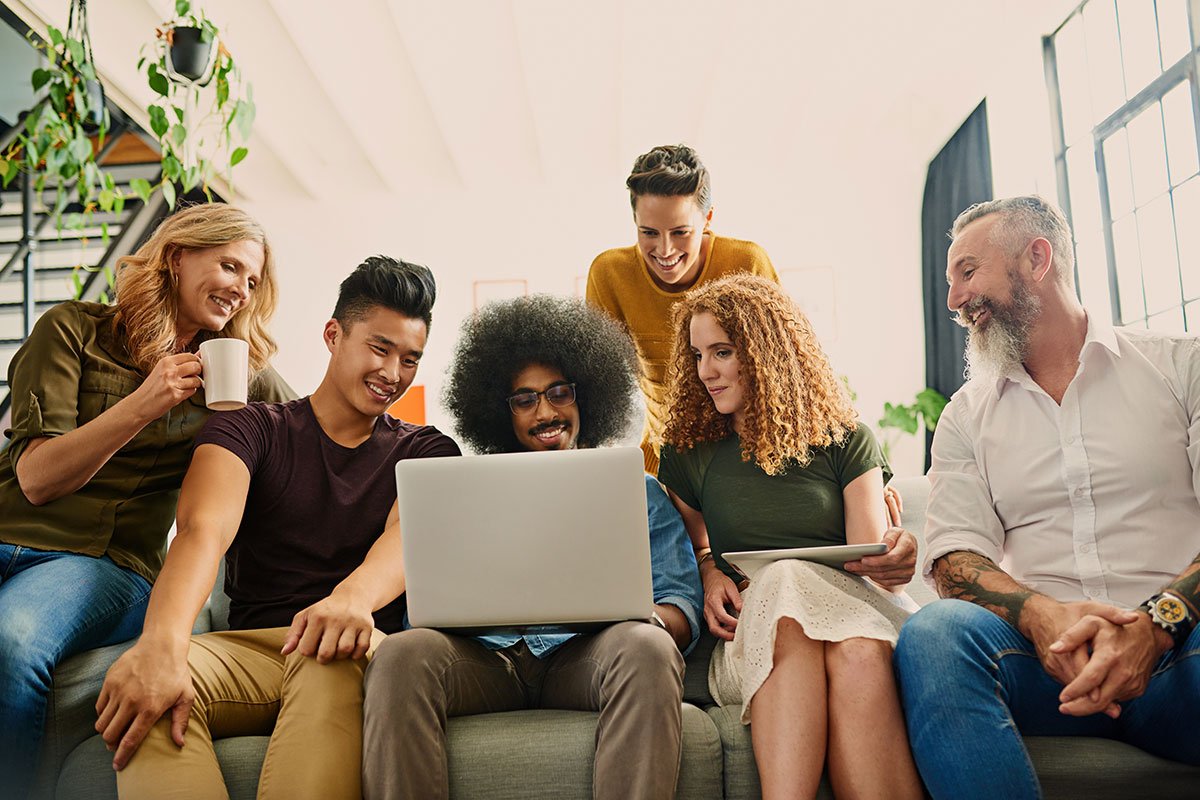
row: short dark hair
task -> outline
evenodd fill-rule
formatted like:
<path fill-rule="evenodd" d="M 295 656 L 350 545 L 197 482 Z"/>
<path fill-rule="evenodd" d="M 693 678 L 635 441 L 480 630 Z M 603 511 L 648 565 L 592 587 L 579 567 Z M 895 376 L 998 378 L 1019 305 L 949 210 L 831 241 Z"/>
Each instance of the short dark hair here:
<path fill-rule="evenodd" d="M 637 157 L 625 184 L 630 192 L 631 204 L 636 212 L 637 198 L 644 195 L 665 196 L 691 196 L 702 211 L 707 213 L 712 205 L 712 194 L 710 174 L 694 149 L 684 144 L 658 146 Z"/>
<path fill-rule="evenodd" d="M 443 393 L 443 405 L 455 418 L 459 438 L 479 453 L 515 452 L 524 449 L 515 436 L 510 409 L 506 401 L 515 375 L 532 363 L 556 367 L 576 386 L 580 420 L 578 442 L 580 447 L 603 446 L 626 433 L 637 402 L 637 358 L 631 339 L 615 321 L 578 299 L 538 295 L 485 305 L 464 322 Z"/>
<path fill-rule="evenodd" d="M 375 306 L 381 306 L 398 312 L 410 318 L 423 320 L 427 329 L 431 326 L 432 310 L 437 294 L 434 277 L 427 267 L 380 255 L 367 257 L 341 284 L 338 299 L 332 315 L 344 329 L 364 317 Z"/>

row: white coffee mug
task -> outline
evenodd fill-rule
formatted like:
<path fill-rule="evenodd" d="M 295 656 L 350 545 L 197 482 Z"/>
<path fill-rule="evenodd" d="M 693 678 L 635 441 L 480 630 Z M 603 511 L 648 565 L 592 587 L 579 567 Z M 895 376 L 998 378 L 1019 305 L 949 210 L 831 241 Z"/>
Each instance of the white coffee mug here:
<path fill-rule="evenodd" d="M 202 365 L 202 376 L 207 408 L 217 411 L 230 411 L 240 409 L 246 405 L 248 396 L 248 342 L 234 338 L 218 338 L 203 342 L 199 348 Z"/>

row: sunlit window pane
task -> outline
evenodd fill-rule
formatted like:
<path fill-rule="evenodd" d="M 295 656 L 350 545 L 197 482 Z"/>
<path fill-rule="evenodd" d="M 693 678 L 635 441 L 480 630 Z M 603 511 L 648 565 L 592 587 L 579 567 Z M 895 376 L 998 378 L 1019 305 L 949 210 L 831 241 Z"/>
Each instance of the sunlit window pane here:
<path fill-rule="evenodd" d="M 1164 141 L 1160 106 L 1155 102 L 1127 124 L 1127 129 L 1132 168 L 1134 197 L 1137 205 L 1141 206 L 1165 192 L 1168 186 Z"/>
<path fill-rule="evenodd" d="M 1099 122 L 1106 118 L 1124 102 L 1125 96 L 1114 4 L 1111 0 L 1092 0 L 1083 9 L 1089 70 L 1091 78 L 1091 93 L 1094 121 Z"/>
<path fill-rule="evenodd" d="M 1158 27 L 1163 65 L 1168 68 L 1189 52 L 1190 44 L 1186 4 L 1188 0 L 1156 0 Z"/>
<path fill-rule="evenodd" d="M 1127 99 L 1132 97 L 1161 74 L 1153 3 L 1142 0 L 1117 0 L 1117 13 L 1123 62 L 1125 70 L 1125 83 Z"/>
<path fill-rule="evenodd" d="M 1179 252 L 1184 294 L 1187 300 L 1200 299 L 1200 177 L 1195 177 L 1173 191 L 1176 219 L 1178 223 Z M 1190 324 L 1192 331 L 1200 333 L 1200 317 L 1195 317 Z"/>
<path fill-rule="evenodd" d="M 1140 251 L 1143 270 L 1143 281 L 1148 313 L 1154 314 L 1181 303 L 1179 276 L 1177 264 L 1174 229 L 1171 212 L 1170 196 L 1165 194 L 1137 212 Z"/>
<path fill-rule="evenodd" d="M 1169 165 L 1172 185 L 1176 185 L 1194 175 L 1200 167 L 1198 160 L 1198 147 L 1189 82 L 1185 80 L 1165 95 L 1162 102 L 1164 115 Z"/>
<path fill-rule="evenodd" d="M 1108 272 L 1103 240 L 1100 230 L 1089 230 L 1076 227 L 1074 231 L 1076 239 L 1076 264 L 1079 281 L 1080 298 L 1083 305 L 1093 313 L 1101 314 L 1103 319 L 1111 323 L 1111 303 Z"/>
<path fill-rule="evenodd" d="M 1100 216 L 1098 183 L 1096 174 L 1094 149 L 1090 146 L 1078 146 L 1068 149 L 1066 156 L 1072 224 L 1076 228 L 1101 229 L 1103 223 Z"/>
<path fill-rule="evenodd" d="M 1082 17 L 1076 16 L 1063 27 L 1054 38 L 1054 46 L 1062 109 L 1065 143 L 1072 143 L 1089 133 L 1093 126 L 1088 75 L 1088 69 L 1084 43 Z"/>
<path fill-rule="evenodd" d="M 1118 294 L 1121 310 L 1122 322 L 1126 323 L 1145 315 L 1141 284 L 1141 267 L 1138 246 L 1136 223 L 1133 216 L 1128 216 L 1113 223 L 1112 232 L 1117 274 Z"/>
<path fill-rule="evenodd" d="M 1150 317 L 1147 326 L 1152 330 L 1167 333 L 1185 333 L 1185 328 L 1182 307 L 1177 306 L 1172 309 Z"/>
<path fill-rule="evenodd" d="M 1126 132 L 1122 128 L 1104 141 L 1103 147 L 1110 213 L 1114 220 L 1129 213 L 1133 207 L 1133 192 Z"/>

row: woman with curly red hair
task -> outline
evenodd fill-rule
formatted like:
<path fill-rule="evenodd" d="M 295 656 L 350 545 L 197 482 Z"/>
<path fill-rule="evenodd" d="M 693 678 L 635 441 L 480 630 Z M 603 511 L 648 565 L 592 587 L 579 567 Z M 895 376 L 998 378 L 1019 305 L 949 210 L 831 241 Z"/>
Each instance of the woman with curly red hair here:
<path fill-rule="evenodd" d="M 734 551 L 880 542 L 887 530 L 882 493 L 891 472 L 870 430 L 860 423 L 804 315 L 773 281 L 749 275 L 733 275 L 693 290 L 675 306 L 673 356 L 668 365 L 667 417 L 659 476 L 681 513 L 698 554 L 705 595 L 705 618 L 718 642 L 709 668 L 709 686 L 719 705 L 743 704 L 742 722 L 749 724 L 764 798 L 814 796 L 825 765 L 837 797 L 922 797 L 921 785 L 910 753 L 891 663 L 892 649 L 905 616 L 900 599 L 876 584 L 834 568 L 797 560 L 780 560 L 759 571 L 748 585 L 720 554 Z M 911 576 L 911 569 L 875 578 L 880 585 L 900 586 Z"/>

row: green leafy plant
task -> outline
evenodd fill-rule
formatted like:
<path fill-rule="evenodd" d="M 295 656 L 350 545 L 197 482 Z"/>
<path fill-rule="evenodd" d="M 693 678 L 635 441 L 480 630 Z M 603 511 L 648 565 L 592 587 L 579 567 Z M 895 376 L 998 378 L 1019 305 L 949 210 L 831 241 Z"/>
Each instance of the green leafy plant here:
<path fill-rule="evenodd" d="M 933 389 L 928 387 L 918 392 L 912 404 L 895 404 L 885 402 L 882 416 L 878 423 L 881 434 L 881 442 L 885 457 L 890 457 L 890 448 L 902 434 L 917 435 L 922 422 L 927 430 L 931 432 L 935 430 L 943 409 L 949 401 L 945 396 Z"/>
<path fill-rule="evenodd" d="M 246 145 L 234 146 L 235 135 L 240 142 L 248 140 L 256 112 L 251 84 L 244 80 L 231 54 L 221 41 L 219 28 L 199 10 L 193 10 L 190 0 L 175 0 L 176 18 L 158 29 L 155 42 L 144 46 L 137 67 L 145 73 L 149 86 L 160 98 L 148 106 L 151 128 L 161 147 L 162 159 L 162 177 L 157 187 L 144 180 L 132 180 L 131 189 L 145 200 L 159 187 L 171 208 L 175 204 L 177 183 L 186 192 L 199 186 L 211 200 L 209 184 L 218 174 L 231 179 L 232 169 L 249 154 Z M 214 49 L 208 66 L 202 75 L 190 78 L 177 72 L 173 65 L 171 52 L 180 33 L 187 28 L 198 29 L 200 42 Z"/>
<path fill-rule="evenodd" d="M 35 92 L 45 91 L 46 95 L 26 117 L 19 135 L 0 157 L 0 179 L 6 189 L 23 171 L 33 178 L 34 190 L 40 197 L 50 183 L 56 192 L 52 211 L 60 232 L 65 228 L 81 229 L 89 224 L 92 213 L 98 210 L 121 212 L 125 199 L 111 176 L 100 169 L 94 158 L 109 129 L 109 119 L 98 80 L 85 39 L 69 36 L 50 26 L 46 41 L 31 38 L 33 45 L 47 54 L 47 64 L 34 70 L 30 81 Z M 83 211 L 63 214 L 73 197 L 80 203 Z M 90 129 L 94 124 L 96 144 Z M 103 234 L 107 241 L 107 231 L 104 225 Z"/>

